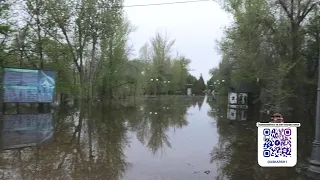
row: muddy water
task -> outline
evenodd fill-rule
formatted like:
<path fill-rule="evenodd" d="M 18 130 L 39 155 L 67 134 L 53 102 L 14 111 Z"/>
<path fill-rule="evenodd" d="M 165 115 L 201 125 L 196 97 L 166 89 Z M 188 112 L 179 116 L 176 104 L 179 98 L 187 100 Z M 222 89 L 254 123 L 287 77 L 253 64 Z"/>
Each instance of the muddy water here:
<path fill-rule="evenodd" d="M 52 117 L 44 116 L 39 116 L 31 118 L 13 116 L 4 118 L 2 125 L 0 163 L 0 179 L 61 179 L 66 180 L 70 179 L 133 180 L 210 180 L 214 179 L 247 180 L 308 179 L 304 172 L 310 152 L 313 135 L 309 125 L 303 125 L 299 130 L 299 164 L 294 168 L 260 168 L 257 162 L 256 130 L 255 123 L 260 117 L 249 116 L 246 120 L 229 122 L 226 118 L 227 114 L 227 106 L 205 97 L 195 97 L 191 98 L 170 96 L 160 98 L 137 101 L 134 106 L 107 107 L 98 105 L 93 107 L 71 108 L 63 107 L 55 112 Z M 38 125 L 31 124 L 36 117 Z M 9 120 L 17 122 L 8 124 Z M 21 130 L 22 126 L 27 128 Z"/>

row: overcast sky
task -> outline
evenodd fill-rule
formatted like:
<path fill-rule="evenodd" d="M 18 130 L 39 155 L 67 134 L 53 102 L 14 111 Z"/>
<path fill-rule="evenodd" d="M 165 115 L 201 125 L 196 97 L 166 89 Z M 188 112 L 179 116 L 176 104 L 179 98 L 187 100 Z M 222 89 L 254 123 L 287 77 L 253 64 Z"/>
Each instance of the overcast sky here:
<path fill-rule="evenodd" d="M 221 58 L 216 50 L 216 45 L 215 40 L 219 40 L 222 36 L 224 27 L 230 24 L 231 18 L 221 8 L 216 2 L 212 1 L 209 2 L 197 2 L 182 4 L 156 6 L 134 7 L 129 7 L 125 8 L 126 14 L 133 25 L 137 28 L 135 32 L 131 34 L 130 42 L 135 48 L 134 56 L 138 56 L 140 47 L 146 43 L 150 38 L 154 36 L 157 31 L 167 33 L 170 38 L 176 40 L 174 48 L 181 54 L 192 60 L 190 68 L 195 70 L 189 72 L 198 78 L 202 72 L 205 82 L 210 78 L 209 69 L 218 65 Z M 126 6 L 142 4 L 152 4 L 182 1 L 187 1 L 185 0 L 125 0 L 125 4 Z"/>

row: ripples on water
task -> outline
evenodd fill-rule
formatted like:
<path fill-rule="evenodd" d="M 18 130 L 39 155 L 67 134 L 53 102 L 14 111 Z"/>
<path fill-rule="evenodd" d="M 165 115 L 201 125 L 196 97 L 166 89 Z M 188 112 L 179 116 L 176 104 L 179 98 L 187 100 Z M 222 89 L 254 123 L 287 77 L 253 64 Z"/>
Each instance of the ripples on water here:
<path fill-rule="evenodd" d="M 246 121 L 230 121 L 226 119 L 227 113 L 227 106 L 223 103 L 219 103 L 208 97 L 197 97 L 187 98 L 182 96 L 172 97 L 136 101 L 136 105 L 119 108 L 110 108 L 98 106 L 93 107 L 71 108 L 63 107 L 55 113 L 53 117 L 54 137 L 41 144 L 41 139 L 47 138 L 38 135 L 45 127 L 22 131 L 12 130 L 11 134 L 4 130 L 4 126 L 2 124 L 1 147 L 9 149 L 0 152 L 0 179 L 61 179 L 66 180 L 70 179 L 133 180 L 204 180 L 211 179 L 222 180 L 226 179 L 235 180 L 307 180 L 303 173 L 310 151 L 313 136 L 308 125 L 303 124 L 299 130 L 299 164 L 294 168 L 260 168 L 257 162 L 256 127 L 254 123 L 260 119 L 249 115 Z M 12 148 L 12 144 L 22 147 L 32 143 L 37 146 L 16 149 Z M 50 123 L 47 119 L 40 121 Z M 7 148 L 11 142 L 11 149 Z M 50 134 L 47 127 L 46 133 Z M 6 139 L 11 138 L 10 143 Z M 26 124 L 25 120 L 21 121 Z"/>

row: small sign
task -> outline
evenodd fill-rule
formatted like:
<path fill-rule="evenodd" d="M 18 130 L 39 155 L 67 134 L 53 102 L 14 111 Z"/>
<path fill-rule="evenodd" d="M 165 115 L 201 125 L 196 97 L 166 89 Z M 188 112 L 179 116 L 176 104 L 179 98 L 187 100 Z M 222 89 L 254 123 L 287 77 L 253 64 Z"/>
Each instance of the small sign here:
<path fill-rule="evenodd" d="M 247 95 L 248 97 L 247 93 L 238 93 L 238 99 L 237 97 L 238 101 L 238 104 L 245 105 L 247 105 L 247 98 L 248 100 Z"/>
<path fill-rule="evenodd" d="M 229 104 L 237 104 L 237 96 L 238 98 L 237 93 L 229 93 L 228 97 L 229 101 Z"/>
<path fill-rule="evenodd" d="M 300 127 L 300 123 L 257 123 L 258 131 L 258 164 L 262 167 L 294 167 L 297 162 L 297 127 Z"/>

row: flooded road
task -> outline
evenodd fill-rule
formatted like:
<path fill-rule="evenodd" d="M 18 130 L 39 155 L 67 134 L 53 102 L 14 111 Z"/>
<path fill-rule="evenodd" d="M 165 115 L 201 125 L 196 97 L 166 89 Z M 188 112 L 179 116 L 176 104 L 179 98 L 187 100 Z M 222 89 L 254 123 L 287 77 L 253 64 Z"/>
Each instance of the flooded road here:
<path fill-rule="evenodd" d="M 156 98 L 136 102 L 135 106 L 130 106 L 119 108 L 109 108 L 100 106 L 76 108 L 69 108 L 63 107 L 53 114 L 51 127 L 47 116 L 37 117 L 38 126 L 43 123 L 41 130 L 32 128 L 21 130 L 9 131 L 14 126 L 17 130 L 17 125 L 7 124 L 8 120 L 4 120 L 2 124 L 1 146 L 4 150 L 0 153 L 0 179 L 15 179 L 19 180 L 32 179 L 67 179 L 136 180 L 222 180 L 226 179 L 235 180 L 283 180 L 308 180 L 304 172 L 310 152 L 313 138 L 311 125 L 303 124 L 299 129 L 298 146 L 298 165 L 294 168 L 260 168 L 257 162 L 257 146 L 256 137 L 257 129 L 255 125 L 259 117 L 249 116 L 246 120 L 229 122 L 226 118 L 227 114 L 227 104 L 218 103 L 210 98 L 200 97 L 187 98 L 182 96 Z M 29 127 L 33 127 L 31 122 L 25 122 Z M 25 120 L 20 120 L 20 125 Z"/>

